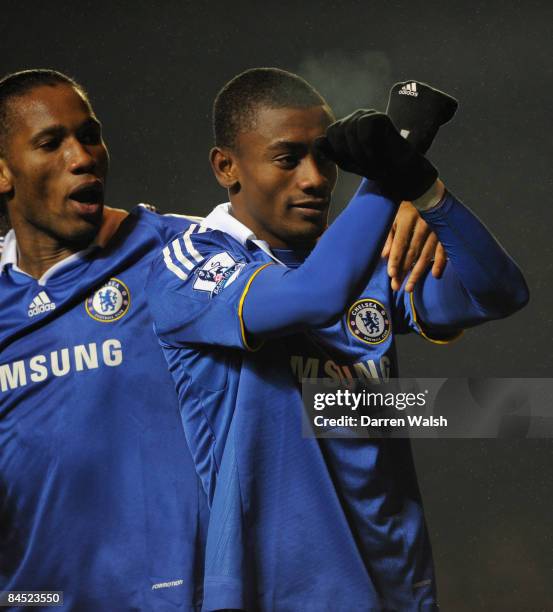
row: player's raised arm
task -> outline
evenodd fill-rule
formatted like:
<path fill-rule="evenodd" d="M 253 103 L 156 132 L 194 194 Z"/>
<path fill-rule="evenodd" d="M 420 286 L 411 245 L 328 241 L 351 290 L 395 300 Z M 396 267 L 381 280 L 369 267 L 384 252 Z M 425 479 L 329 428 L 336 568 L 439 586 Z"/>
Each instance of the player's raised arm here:
<path fill-rule="evenodd" d="M 435 253 L 442 262 L 444 246 L 451 263 L 445 267 L 443 282 L 436 281 L 442 273 L 424 276 L 423 264 L 417 264 L 403 289 L 411 292 L 417 284 L 417 289 L 413 296 L 407 297 L 411 308 L 417 310 L 419 323 L 439 330 L 466 327 L 491 319 L 504 317 L 521 308 L 528 300 L 528 289 L 519 268 L 474 214 L 453 196 L 445 192 L 415 204 L 424 220 L 441 242 Z M 454 98 L 423 83 L 412 81 L 395 84 L 390 91 L 387 112 L 402 135 L 421 152 L 427 152 L 439 128 L 453 117 L 458 105 Z M 388 267 L 394 266 L 394 256 Z M 394 290 L 399 288 L 395 280 Z"/>
<path fill-rule="evenodd" d="M 446 190 L 436 205 L 435 201 L 419 202 L 422 216 L 437 234 L 446 251 L 449 260 L 442 278 L 437 279 L 428 274 L 416 287 L 410 300 L 420 324 L 423 328 L 443 331 L 473 326 L 488 320 L 506 317 L 520 309 L 528 302 L 529 294 L 525 280 L 518 266 L 474 213 Z"/>
<path fill-rule="evenodd" d="M 474 214 L 446 190 L 442 182 L 437 180 L 425 194 L 410 198 L 415 206 L 437 235 L 444 248 L 451 263 L 447 268 L 442 279 L 436 279 L 427 274 L 422 289 L 415 293 L 414 302 L 420 326 L 448 331 L 478 324 L 487 320 L 506 317 L 522 307 L 528 302 L 528 290 L 520 269 Z M 368 158 L 362 143 L 366 142 L 360 129 L 350 130 L 347 138 L 336 138 L 327 140 L 327 153 L 342 169 L 366 176 L 368 171 L 363 167 Z M 402 183 L 385 171 L 378 182 L 381 189 L 395 198 L 400 197 L 397 188 Z M 373 158 L 369 160 L 373 167 L 379 168 L 385 158 Z M 397 148 L 397 163 L 401 163 L 402 155 L 409 155 L 409 151 Z M 336 127 L 330 126 L 329 137 Z M 394 143 L 394 139 L 390 137 L 387 142 Z"/>
<path fill-rule="evenodd" d="M 325 325 L 342 314 L 349 301 L 369 278 L 376 264 L 399 201 L 416 198 L 426 193 L 436 180 L 437 173 L 433 166 L 399 135 L 386 115 L 372 111 L 359 111 L 330 127 L 319 148 L 341 163 L 384 185 L 384 195 L 376 191 L 370 181 L 364 181 L 350 204 L 325 233 L 302 265 L 295 269 L 249 261 L 247 253 L 239 249 L 228 236 L 215 232 L 191 233 L 167 247 L 157 261 L 149 279 L 149 294 L 158 334 L 171 344 L 196 342 L 239 346 L 238 322 L 245 345 L 248 335 L 261 338 L 288 333 L 298 329 Z M 347 140 L 356 137 L 363 152 L 360 159 L 355 159 L 347 150 Z M 239 316 L 233 320 L 232 311 Z"/>

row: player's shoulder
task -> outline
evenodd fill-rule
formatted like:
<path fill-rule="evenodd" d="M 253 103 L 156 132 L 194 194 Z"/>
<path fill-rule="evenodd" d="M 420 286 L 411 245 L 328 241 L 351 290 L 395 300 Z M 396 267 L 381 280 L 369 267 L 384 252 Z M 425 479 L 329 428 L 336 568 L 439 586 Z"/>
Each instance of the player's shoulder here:
<path fill-rule="evenodd" d="M 154 205 L 147 203 L 140 203 L 132 209 L 131 214 L 135 215 L 147 223 L 159 226 L 167 226 L 176 227 L 182 230 L 186 229 L 190 225 L 194 223 L 199 224 L 203 219 L 203 217 L 191 215 L 172 213 L 161 213 Z"/>
<path fill-rule="evenodd" d="M 165 214 L 159 213 L 155 207 L 149 204 L 141 203 L 132 209 L 130 214 L 136 218 L 139 223 L 156 231 L 160 238 L 161 243 L 164 244 L 172 237 L 181 232 L 188 230 L 192 225 L 199 226 L 203 218 L 198 216 L 178 214 Z"/>
<path fill-rule="evenodd" d="M 202 270 L 207 266 L 211 272 L 214 266 L 224 270 L 235 270 L 237 266 L 244 266 L 253 259 L 247 248 L 229 234 L 217 229 L 212 229 L 200 224 L 191 224 L 188 229 L 174 236 L 163 248 L 157 257 L 155 267 L 158 273 L 168 271 L 183 281 L 187 280 L 198 271 L 201 276 Z"/>
<path fill-rule="evenodd" d="M 204 219 L 196 217 L 185 228 L 170 239 L 165 246 L 170 247 L 178 252 L 180 248 L 199 261 L 197 254 L 200 253 L 204 257 L 214 252 L 227 251 L 236 255 L 244 256 L 248 252 L 242 243 L 228 233 L 222 230 L 212 228 L 205 224 Z"/>

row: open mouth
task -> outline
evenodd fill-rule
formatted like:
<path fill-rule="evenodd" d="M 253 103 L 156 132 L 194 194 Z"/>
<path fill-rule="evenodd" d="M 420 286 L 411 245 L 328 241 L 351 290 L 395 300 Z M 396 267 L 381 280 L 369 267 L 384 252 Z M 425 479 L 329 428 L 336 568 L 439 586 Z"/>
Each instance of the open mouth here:
<path fill-rule="evenodd" d="M 79 187 L 72 191 L 69 195 L 69 199 L 73 200 L 81 204 L 87 204 L 91 205 L 98 204 L 103 204 L 104 194 L 102 182 L 96 181 L 95 182 L 86 184 Z"/>

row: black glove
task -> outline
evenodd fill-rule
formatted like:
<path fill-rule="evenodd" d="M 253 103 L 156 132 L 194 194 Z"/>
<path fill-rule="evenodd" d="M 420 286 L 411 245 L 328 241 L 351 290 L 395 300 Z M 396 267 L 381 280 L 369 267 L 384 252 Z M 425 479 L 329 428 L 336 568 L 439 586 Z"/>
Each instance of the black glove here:
<path fill-rule="evenodd" d="M 438 175 L 436 168 L 421 154 L 399 134 L 388 116 L 374 110 L 361 109 L 327 127 L 326 136 L 318 138 L 315 144 L 323 154 L 344 170 L 375 180 L 385 195 L 395 200 L 413 200 L 421 196 L 432 186 Z"/>
<path fill-rule="evenodd" d="M 430 147 L 439 128 L 453 118 L 458 106 L 458 101 L 451 96 L 424 83 L 416 81 L 406 81 L 394 84 L 390 90 L 388 104 L 386 112 L 402 135 L 421 153 L 425 154 Z"/>

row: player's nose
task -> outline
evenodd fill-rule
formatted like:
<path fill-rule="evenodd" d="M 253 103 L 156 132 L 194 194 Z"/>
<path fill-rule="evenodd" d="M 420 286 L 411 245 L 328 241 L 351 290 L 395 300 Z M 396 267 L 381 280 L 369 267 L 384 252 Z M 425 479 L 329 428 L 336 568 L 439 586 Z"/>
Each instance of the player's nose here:
<path fill-rule="evenodd" d="M 92 173 L 96 166 L 96 158 L 86 145 L 82 143 L 76 138 L 73 138 L 68 140 L 65 151 L 65 157 L 70 172 L 74 174 L 81 174 Z"/>
<path fill-rule="evenodd" d="M 330 180 L 327 172 L 324 171 L 325 169 L 314 156 L 308 155 L 303 159 L 299 169 L 299 176 L 298 180 L 300 188 L 304 191 L 311 190 L 324 193 L 328 191 Z"/>

